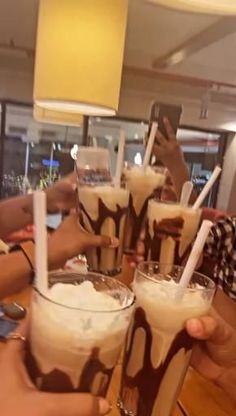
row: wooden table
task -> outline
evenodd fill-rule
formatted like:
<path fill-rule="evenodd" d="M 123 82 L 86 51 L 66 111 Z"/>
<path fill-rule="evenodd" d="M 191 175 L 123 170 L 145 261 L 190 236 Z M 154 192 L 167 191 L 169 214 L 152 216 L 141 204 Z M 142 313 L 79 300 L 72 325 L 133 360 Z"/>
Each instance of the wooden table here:
<path fill-rule="evenodd" d="M 193 369 L 189 369 L 179 400 L 179 404 L 176 409 L 173 416 L 235 416 L 236 412 L 235 407 L 228 397 L 225 395 L 223 391 L 211 383 L 205 380 L 196 373 Z M 118 393 L 121 370 L 121 364 L 119 363 L 116 367 L 109 390 L 108 397 L 110 401 L 114 404 L 111 416 L 120 416 L 118 409 L 116 407 L 116 401 Z M 30 295 L 30 289 L 26 289 L 26 290 L 7 299 L 8 302 L 16 301 L 24 306 L 28 306 Z M 0 344 L 0 353 L 2 348 L 4 348 L 4 344 Z"/>

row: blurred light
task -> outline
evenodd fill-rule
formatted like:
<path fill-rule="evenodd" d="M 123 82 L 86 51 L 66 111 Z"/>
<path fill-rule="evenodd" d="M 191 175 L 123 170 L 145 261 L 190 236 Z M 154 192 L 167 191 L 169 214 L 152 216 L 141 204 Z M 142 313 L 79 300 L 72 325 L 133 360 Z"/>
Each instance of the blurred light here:
<path fill-rule="evenodd" d="M 138 133 L 135 133 L 134 136 L 135 139 L 138 139 L 139 137 Z"/>
<path fill-rule="evenodd" d="M 33 113 L 34 117 L 35 120 L 41 123 L 55 124 L 59 125 L 68 126 L 80 126 L 83 122 L 83 116 L 80 114 L 76 114 L 58 111 L 49 110 L 42 108 L 41 108 L 36 105 L 34 105 Z"/>
<path fill-rule="evenodd" d="M 43 166 L 50 167 L 50 166 L 53 167 L 59 167 L 60 165 L 59 161 L 53 160 L 43 159 L 42 162 Z"/>
<path fill-rule="evenodd" d="M 113 136 L 109 135 L 105 135 L 105 139 L 109 142 L 111 142 L 113 140 Z"/>
<path fill-rule="evenodd" d="M 53 148 L 54 152 L 56 149 L 56 145 L 57 144 L 53 143 Z"/>
<path fill-rule="evenodd" d="M 100 123 L 101 122 L 101 118 L 100 117 L 96 117 L 96 122 Z"/>
<path fill-rule="evenodd" d="M 76 160 L 77 159 L 78 149 L 79 151 L 79 146 L 76 144 L 74 144 L 70 152 L 72 159 Z"/>
<path fill-rule="evenodd" d="M 35 65 L 34 90 L 34 102 L 39 106 L 46 109 L 72 113 L 79 113 L 87 115 L 114 115 L 118 109 L 124 50 L 128 5 L 128 0 L 78 0 L 40 0 Z"/>
<path fill-rule="evenodd" d="M 31 147 L 34 148 L 35 146 L 35 145 L 32 141 L 31 143 Z"/>
<path fill-rule="evenodd" d="M 134 158 L 134 163 L 137 165 L 141 166 L 142 164 L 142 157 L 140 152 L 137 152 Z"/>
<path fill-rule="evenodd" d="M 62 149 L 61 145 L 62 144 L 58 143 L 57 147 L 60 152 Z"/>

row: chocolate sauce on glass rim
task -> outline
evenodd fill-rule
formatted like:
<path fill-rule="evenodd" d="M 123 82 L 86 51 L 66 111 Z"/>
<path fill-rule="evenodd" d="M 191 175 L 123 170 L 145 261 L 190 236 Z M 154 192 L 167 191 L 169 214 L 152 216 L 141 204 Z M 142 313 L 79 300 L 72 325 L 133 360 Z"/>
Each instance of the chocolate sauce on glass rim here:
<path fill-rule="evenodd" d="M 184 222 L 183 218 L 179 216 L 174 218 L 166 218 L 158 222 L 154 219 L 152 227 L 153 231 L 153 237 L 151 237 L 149 230 L 150 225 L 146 221 L 144 245 L 145 249 L 145 259 L 149 259 L 152 261 L 159 261 L 161 252 L 161 246 L 163 239 L 168 237 L 172 237 L 176 244 L 175 243 L 174 259 L 173 263 L 176 265 L 182 265 L 185 260 L 188 256 L 191 249 L 191 245 L 188 246 L 182 256 L 179 254 L 181 234 L 184 226 Z"/>

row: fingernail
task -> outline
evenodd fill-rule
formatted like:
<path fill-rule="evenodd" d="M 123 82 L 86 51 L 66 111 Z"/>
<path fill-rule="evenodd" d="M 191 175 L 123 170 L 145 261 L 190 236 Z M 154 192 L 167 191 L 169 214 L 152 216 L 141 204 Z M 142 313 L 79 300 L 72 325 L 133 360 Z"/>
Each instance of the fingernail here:
<path fill-rule="evenodd" d="M 189 322 L 189 326 L 191 330 L 191 332 L 192 332 L 196 335 L 197 335 L 201 334 L 202 330 L 201 324 L 198 319 L 191 319 Z"/>
<path fill-rule="evenodd" d="M 115 237 L 111 237 L 110 240 L 110 245 L 109 245 L 111 248 L 115 248 L 119 246 L 119 239 L 118 239 Z"/>
<path fill-rule="evenodd" d="M 102 415 L 107 415 L 111 412 L 112 408 L 112 405 L 106 400 L 102 398 L 100 398 L 99 401 L 99 414 Z"/>

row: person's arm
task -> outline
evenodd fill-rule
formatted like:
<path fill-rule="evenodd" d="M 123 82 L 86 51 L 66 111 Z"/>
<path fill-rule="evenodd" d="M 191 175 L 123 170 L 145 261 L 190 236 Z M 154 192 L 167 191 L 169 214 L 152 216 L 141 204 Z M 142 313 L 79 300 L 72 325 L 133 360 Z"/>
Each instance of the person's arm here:
<path fill-rule="evenodd" d="M 99 236 L 87 233 L 80 225 L 76 215 L 68 216 L 61 225 L 48 239 L 48 266 L 49 270 L 54 270 L 63 267 L 67 260 L 72 258 L 79 254 L 84 252 L 91 247 L 106 246 L 115 247 L 120 243 L 116 240 L 112 241 L 109 237 L 103 236 Z M 32 276 L 32 268 L 29 261 L 22 250 L 5 255 L 0 256 L 0 299 L 21 290 L 29 284 Z M 34 262 L 34 245 L 32 242 L 29 248 L 30 252 L 28 256 L 33 264 Z"/>
<path fill-rule="evenodd" d="M 17 197 L 4 200 L 0 202 L 0 238 L 4 239 L 13 232 L 24 228 L 28 225 L 33 223 L 33 195 L 31 194 Z M 70 209 L 75 207 L 76 202 L 75 185 L 75 176 L 73 174 L 59 181 L 54 185 L 46 190 L 47 202 L 47 209 L 49 213 L 55 213 L 59 211 L 69 211 Z"/>
<path fill-rule="evenodd" d="M 196 319 L 189 320 L 186 324 L 186 328 L 189 334 L 200 342 L 194 346 L 191 364 L 201 375 L 210 380 L 223 389 L 232 400 L 236 403 L 236 329 L 234 328 L 219 315 L 216 311 L 212 311 L 212 316 L 207 316 Z M 235 315 L 236 304 L 235 305 L 235 310 L 232 309 L 232 320 Z M 229 297 L 227 302 L 230 302 Z"/>
<path fill-rule="evenodd" d="M 169 119 L 164 119 L 164 122 L 167 134 L 167 137 L 164 137 L 158 129 L 156 136 L 156 140 L 153 149 L 153 153 L 158 160 L 162 162 L 164 166 L 168 169 L 175 189 L 178 200 L 180 199 L 182 188 L 185 182 L 190 180 L 190 177 L 187 165 L 184 159 L 184 156 L 180 145 L 177 140 L 172 128 L 168 120 Z"/>
<path fill-rule="evenodd" d="M 22 228 L 24 228 L 28 225 L 33 223 L 33 212 L 32 208 L 33 204 L 33 199 L 32 195 L 26 195 L 24 196 L 16 197 L 4 200 L 0 202 L 0 235 L 2 239 L 5 239 L 9 234 Z"/>

